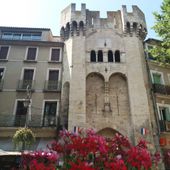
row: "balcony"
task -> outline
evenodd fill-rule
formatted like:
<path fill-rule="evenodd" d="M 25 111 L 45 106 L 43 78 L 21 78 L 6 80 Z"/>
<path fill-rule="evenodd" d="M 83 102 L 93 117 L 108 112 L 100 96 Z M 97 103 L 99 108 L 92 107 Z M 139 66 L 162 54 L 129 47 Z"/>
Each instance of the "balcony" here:
<path fill-rule="evenodd" d="M 31 117 L 31 121 L 28 122 L 28 126 L 31 127 L 39 128 L 42 127 L 40 128 L 47 127 L 51 127 L 49 128 L 53 127 L 56 128 L 57 126 L 57 120 L 58 120 L 56 116 L 50 117 L 52 116 L 48 116 L 46 115 L 43 119 L 42 121 L 42 114 L 32 114 Z M 26 122 L 26 115 L 11 115 L 1 114 L 0 117 L 0 127 L 24 127 Z"/>
<path fill-rule="evenodd" d="M 57 92 L 61 91 L 61 82 L 57 81 L 45 81 L 44 88 L 44 92 Z"/>
<path fill-rule="evenodd" d="M 0 91 L 2 91 L 3 87 L 4 81 L 2 78 L 0 81 Z"/>
<path fill-rule="evenodd" d="M 154 93 L 157 93 L 165 95 L 170 95 L 170 86 L 166 85 L 158 84 L 153 84 L 153 89 Z"/>
<path fill-rule="evenodd" d="M 163 132 L 170 132 L 170 121 L 160 120 L 159 123 L 160 127 L 160 131 Z"/>
<path fill-rule="evenodd" d="M 19 80 L 18 82 L 17 91 L 26 91 L 28 86 L 29 86 L 29 90 L 30 88 L 33 92 L 34 90 L 34 83 L 35 85 L 34 80 Z"/>
<path fill-rule="evenodd" d="M 8 137 L 13 137 L 14 134 L 19 127 L 23 127 L 25 126 L 26 116 L 24 115 L 21 116 L 21 115 L 18 116 L 10 114 L 6 115 L 7 114 L 2 115 L 1 113 L 0 118 L 0 137 L 5 137 L 10 138 Z M 56 137 L 57 127 L 57 117 L 55 122 L 56 123 L 52 125 L 54 126 L 48 124 L 47 121 L 43 126 L 41 121 L 42 115 L 40 114 L 36 114 L 38 115 L 33 115 L 31 116 L 31 120 L 28 124 L 28 126 L 35 134 L 37 138 L 41 138 L 42 137 L 44 138 L 49 137 L 51 138 Z"/>

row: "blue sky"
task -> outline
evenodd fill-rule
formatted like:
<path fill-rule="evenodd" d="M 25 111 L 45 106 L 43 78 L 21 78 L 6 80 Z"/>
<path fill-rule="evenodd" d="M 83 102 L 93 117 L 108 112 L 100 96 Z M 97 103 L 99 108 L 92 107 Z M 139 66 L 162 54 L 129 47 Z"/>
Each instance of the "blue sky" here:
<path fill-rule="evenodd" d="M 0 12 L 0 26 L 9 26 L 26 27 L 30 27 L 51 28 L 53 35 L 59 35 L 60 25 L 60 12 L 67 6 L 71 3 L 76 3 L 76 9 L 80 10 L 81 3 L 86 3 L 86 8 L 90 10 L 94 10 L 101 11 L 100 13 L 101 17 L 106 17 L 106 11 L 115 11 L 120 10 L 122 5 L 127 5 L 128 11 L 131 11 L 131 5 L 137 5 L 145 14 L 148 30 L 148 34 L 147 38 L 158 38 L 154 32 L 151 28 L 154 24 L 155 20 L 154 21 L 153 11 L 160 11 L 160 5 L 162 4 L 162 0 L 83 0 L 29 0 L 0 0 L 1 7 Z"/>

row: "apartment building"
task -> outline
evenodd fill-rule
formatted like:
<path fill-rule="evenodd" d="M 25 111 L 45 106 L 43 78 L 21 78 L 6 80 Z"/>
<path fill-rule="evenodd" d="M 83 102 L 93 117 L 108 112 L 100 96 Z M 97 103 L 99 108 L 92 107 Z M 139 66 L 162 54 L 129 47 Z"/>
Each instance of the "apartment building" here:
<path fill-rule="evenodd" d="M 159 143 L 164 152 L 166 149 L 170 149 L 170 68 L 169 64 L 162 64 L 156 61 L 153 57 L 149 52 L 148 50 L 154 47 L 155 46 L 159 45 L 160 41 L 159 40 L 148 38 L 145 42 L 146 55 L 148 68 L 149 70 L 151 86 L 151 93 L 153 100 L 153 105 L 155 109 L 155 117 L 157 125 L 157 134 L 159 137 Z"/>
<path fill-rule="evenodd" d="M 56 129 L 58 122 L 60 107 L 61 80 L 62 66 L 62 52 L 64 44 L 61 42 L 59 37 L 54 37 L 52 34 L 50 29 L 38 28 L 30 28 L 0 27 L 0 146 L 4 145 L 3 149 L 13 149 L 11 143 L 11 138 L 16 130 L 20 127 L 27 126 L 31 127 L 35 133 L 37 138 L 36 148 L 41 146 L 43 142 L 56 136 Z M 29 104 L 26 107 L 25 104 Z"/>

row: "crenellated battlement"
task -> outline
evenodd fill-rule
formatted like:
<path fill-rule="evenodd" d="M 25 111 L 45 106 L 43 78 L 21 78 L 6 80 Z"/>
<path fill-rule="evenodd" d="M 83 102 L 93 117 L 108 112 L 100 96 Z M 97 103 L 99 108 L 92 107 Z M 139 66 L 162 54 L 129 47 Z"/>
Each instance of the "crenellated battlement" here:
<path fill-rule="evenodd" d="M 146 37 L 147 33 L 146 23 L 144 14 L 138 7 L 133 5 L 132 8 L 132 12 L 127 12 L 127 9 L 125 5 L 122 6 L 122 11 L 121 11 L 123 27 L 123 31 L 125 35 L 129 35 L 131 36 L 135 34 L 136 35 L 142 38 L 143 40 Z"/>
<path fill-rule="evenodd" d="M 86 8 L 86 4 L 81 4 L 81 10 L 76 10 L 76 4 L 71 4 L 61 12 L 61 30 L 60 34 L 63 39 L 65 40 L 73 36 L 78 36 L 80 35 L 85 36 L 87 31 L 89 32 L 91 31 L 105 29 L 111 29 L 120 34 L 122 34 L 125 36 L 136 36 L 141 38 L 144 39 L 147 33 L 145 18 L 145 17 L 142 11 L 136 6 L 132 6 L 132 12 L 128 12 L 125 5 L 122 6 L 122 10 L 114 11 L 108 11 L 107 14 L 107 18 L 101 18 L 100 15 L 100 11 L 91 11 L 87 9 Z"/>

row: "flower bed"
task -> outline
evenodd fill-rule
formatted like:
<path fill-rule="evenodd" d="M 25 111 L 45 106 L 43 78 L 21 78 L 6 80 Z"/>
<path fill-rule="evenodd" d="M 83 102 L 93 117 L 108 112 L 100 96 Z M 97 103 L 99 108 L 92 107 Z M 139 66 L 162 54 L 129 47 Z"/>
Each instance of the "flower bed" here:
<path fill-rule="evenodd" d="M 53 142 L 49 147 L 48 145 L 49 152 L 36 151 L 31 153 L 24 153 L 22 157 L 23 157 L 23 169 L 36 170 L 40 169 L 43 170 L 56 170 L 54 169 L 61 170 L 148 170 L 152 168 L 152 167 L 156 167 L 160 159 L 160 155 L 157 153 L 152 155 L 147 148 L 147 143 L 143 140 L 139 141 L 139 142 L 135 147 L 130 143 L 128 139 L 118 134 L 115 135 L 112 139 L 108 139 L 102 136 L 96 134 L 93 130 L 90 129 L 85 131 L 80 129 L 78 133 L 74 133 L 67 131 L 60 131 L 60 140 Z"/>

